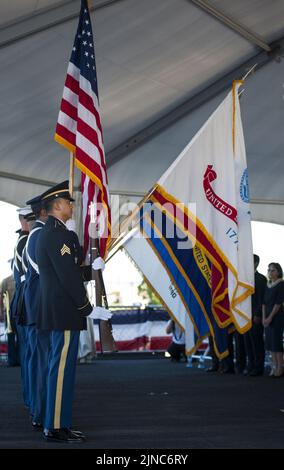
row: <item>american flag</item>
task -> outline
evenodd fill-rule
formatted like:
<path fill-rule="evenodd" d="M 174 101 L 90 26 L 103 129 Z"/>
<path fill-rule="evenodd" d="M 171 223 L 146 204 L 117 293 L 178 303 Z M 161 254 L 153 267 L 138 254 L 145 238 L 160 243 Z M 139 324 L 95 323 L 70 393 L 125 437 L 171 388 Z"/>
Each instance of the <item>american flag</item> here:
<path fill-rule="evenodd" d="M 100 235 L 100 250 L 101 256 L 105 256 L 111 233 L 111 222 L 107 174 L 106 169 L 102 127 L 99 109 L 98 91 L 94 44 L 95 39 L 93 35 L 87 0 L 81 0 L 81 8 L 78 27 L 68 67 L 61 105 L 56 128 L 55 140 L 70 150 L 75 155 L 75 163 L 82 173 L 83 212 L 84 234 L 84 250 L 86 255 L 89 244 L 90 202 L 97 202 L 97 212 L 101 230 Z"/>

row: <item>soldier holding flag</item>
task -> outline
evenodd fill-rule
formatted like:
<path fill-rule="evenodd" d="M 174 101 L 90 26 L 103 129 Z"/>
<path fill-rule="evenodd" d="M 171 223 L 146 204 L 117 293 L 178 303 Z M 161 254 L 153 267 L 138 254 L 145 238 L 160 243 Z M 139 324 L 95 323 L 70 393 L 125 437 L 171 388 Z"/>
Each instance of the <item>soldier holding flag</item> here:
<path fill-rule="evenodd" d="M 44 439 L 53 442 L 80 442 L 84 440 L 82 433 L 71 430 L 72 424 L 72 406 L 79 337 L 80 331 L 86 328 L 86 317 L 91 314 L 91 318 L 107 320 L 112 316 L 107 311 L 94 309 L 88 299 L 81 270 L 77 263 L 77 256 L 76 247 L 79 243 L 78 239 L 74 244 L 75 234 L 67 229 L 66 222 L 72 217 L 73 201 L 68 189 L 68 180 L 46 191 L 41 197 L 49 217 L 39 236 L 36 251 L 36 255 L 40 276 L 40 282 L 42 306 L 36 321 L 39 330 L 50 331 L 50 350 L 47 374 L 47 399 L 44 423 Z"/>

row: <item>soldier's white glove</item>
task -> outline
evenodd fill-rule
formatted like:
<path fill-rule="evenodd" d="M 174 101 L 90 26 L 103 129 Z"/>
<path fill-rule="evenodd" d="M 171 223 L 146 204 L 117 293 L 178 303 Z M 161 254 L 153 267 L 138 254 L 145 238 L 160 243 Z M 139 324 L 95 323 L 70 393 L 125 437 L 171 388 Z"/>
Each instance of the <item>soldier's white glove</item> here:
<path fill-rule="evenodd" d="M 76 223 L 74 219 L 69 219 L 68 221 L 67 219 L 66 225 L 68 229 L 68 230 L 73 231 L 76 233 Z"/>
<path fill-rule="evenodd" d="M 108 320 L 113 316 L 112 312 L 102 307 L 97 306 L 93 308 L 93 310 L 89 316 L 89 318 L 97 320 Z"/>
<path fill-rule="evenodd" d="M 102 272 L 105 268 L 105 264 L 104 260 L 100 257 L 97 258 L 93 261 L 92 266 L 93 270 L 102 270 Z"/>

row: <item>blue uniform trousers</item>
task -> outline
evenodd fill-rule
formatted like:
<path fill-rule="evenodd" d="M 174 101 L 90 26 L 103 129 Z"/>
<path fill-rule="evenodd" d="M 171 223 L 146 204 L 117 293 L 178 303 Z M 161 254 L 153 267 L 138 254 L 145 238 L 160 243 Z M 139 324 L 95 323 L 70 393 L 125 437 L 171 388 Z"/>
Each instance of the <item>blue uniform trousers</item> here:
<path fill-rule="evenodd" d="M 35 386 L 34 390 L 33 411 L 33 420 L 38 423 L 43 424 L 44 422 L 46 408 L 47 388 L 47 382 L 48 368 L 50 349 L 50 332 L 48 331 L 36 330 L 36 355 L 34 359 L 34 364 L 36 373 L 35 376 Z"/>
<path fill-rule="evenodd" d="M 35 399 L 36 379 L 37 370 L 36 353 L 36 329 L 35 325 L 30 325 L 26 327 L 27 333 L 27 347 L 26 351 L 27 369 L 28 384 L 29 396 L 30 410 L 30 414 L 33 418 L 34 412 L 34 403 Z"/>
<path fill-rule="evenodd" d="M 27 358 L 27 326 L 17 325 L 17 331 L 19 342 L 19 350 L 21 370 L 21 374 L 22 388 L 24 403 L 27 408 L 30 408 L 30 404 L 29 383 L 28 377 Z"/>
<path fill-rule="evenodd" d="M 17 333 L 13 332 L 7 334 L 8 354 L 8 366 L 12 367 L 20 365 L 19 350 L 18 340 Z"/>
<path fill-rule="evenodd" d="M 47 397 L 46 412 L 44 422 L 44 428 L 50 430 L 64 428 L 71 428 L 72 424 L 72 405 L 74 392 L 75 374 L 77 360 L 80 331 L 50 331 L 50 352 L 48 368 L 47 383 Z"/>
<path fill-rule="evenodd" d="M 35 325 L 31 325 L 27 327 L 27 351 L 26 356 L 28 372 L 28 388 L 30 396 L 29 398 L 30 408 L 30 413 L 34 421 L 38 423 L 43 423 L 43 418 L 45 410 L 46 400 L 46 389 L 49 353 L 50 349 L 49 344 L 50 333 L 46 331 L 38 331 Z"/>

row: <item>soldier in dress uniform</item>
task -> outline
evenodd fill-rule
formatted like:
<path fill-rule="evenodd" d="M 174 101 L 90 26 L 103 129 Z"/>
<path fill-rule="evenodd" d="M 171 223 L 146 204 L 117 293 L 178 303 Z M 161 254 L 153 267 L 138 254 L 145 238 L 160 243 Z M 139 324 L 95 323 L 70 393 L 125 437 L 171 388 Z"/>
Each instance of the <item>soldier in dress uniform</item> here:
<path fill-rule="evenodd" d="M 29 329 L 27 323 L 27 316 L 25 300 L 25 296 L 26 278 L 28 269 L 27 246 L 27 239 L 24 247 L 22 253 L 22 262 L 23 280 L 20 301 L 21 306 L 19 309 L 21 313 L 19 321 L 21 327 L 24 334 L 25 344 L 25 351 L 23 359 L 23 370 L 26 393 L 30 416 L 32 412 L 31 410 L 32 400 L 29 376 L 29 369 L 28 367 L 30 359 L 31 353 L 29 346 L 29 340 L 28 333 Z M 32 229 L 35 222 L 35 217 L 31 209 L 30 209 L 29 213 L 24 215 L 24 219 L 26 220 L 28 227 L 29 234 Z"/>
<path fill-rule="evenodd" d="M 68 230 L 65 224 L 72 216 L 72 206 L 73 200 L 68 191 L 68 180 L 52 188 L 42 195 L 42 200 L 49 216 L 47 221 L 40 233 L 36 249 L 36 255 L 40 276 L 40 281 L 42 305 L 36 320 L 38 329 L 50 331 L 50 350 L 47 380 L 47 398 L 46 411 L 44 419 L 44 438 L 49 441 L 60 442 L 81 442 L 85 439 L 82 433 L 72 431 L 72 406 L 76 364 L 80 331 L 86 328 L 86 317 L 92 313 L 92 318 L 108 319 L 112 315 L 104 315 L 100 316 L 94 312 L 87 296 L 81 271 L 76 259 L 78 255 L 74 246 L 74 234 Z M 80 245 L 77 239 L 76 246 Z"/>
<path fill-rule="evenodd" d="M 26 407 L 30 407 L 28 388 L 25 357 L 26 357 L 26 330 L 24 324 L 24 315 L 23 294 L 25 278 L 25 275 L 22 262 L 23 253 L 27 240 L 29 232 L 29 226 L 25 216 L 31 212 L 30 207 L 25 207 L 17 210 L 19 214 L 19 220 L 21 224 L 21 229 L 18 231 L 19 235 L 15 249 L 14 258 L 12 265 L 13 275 L 15 282 L 15 292 L 11 304 L 10 312 L 13 323 L 15 323 L 17 332 L 20 360 L 22 385 L 24 402 Z"/>
<path fill-rule="evenodd" d="M 45 384 L 46 376 L 45 371 L 47 367 L 49 346 L 49 334 L 43 330 L 39 332 L 36 328 L 36 320 L 40 307 L 40 295 L 39 272 L 36 256 L 36 248 L 40 232 L 44 225 L 47 219 L 47 214 L 42 205 L 41 196 L 38 196 L 26 202 L 31 206 L 35 221 L 32 229 L 29 234 L 25 248 L 26 265 L 27 269 L 26 276 L 24 294 L 26 317 L 27 341 L 27 351 L 26 355 L 28 380 L 30 397 L 30 414 L 33 428 L 42 428 L 43 416 L 43 411 L 45 407 L 46 397 L 46 389 Z M 28 219 L 33 219 L 29 215 Z"/>

